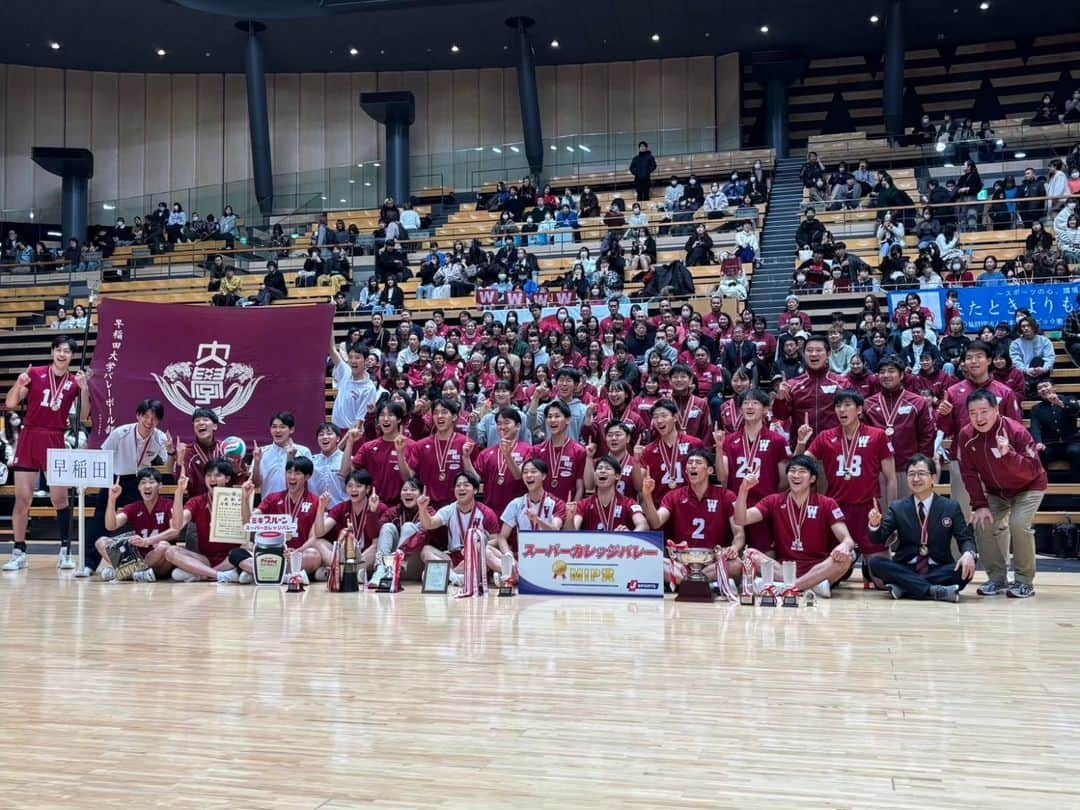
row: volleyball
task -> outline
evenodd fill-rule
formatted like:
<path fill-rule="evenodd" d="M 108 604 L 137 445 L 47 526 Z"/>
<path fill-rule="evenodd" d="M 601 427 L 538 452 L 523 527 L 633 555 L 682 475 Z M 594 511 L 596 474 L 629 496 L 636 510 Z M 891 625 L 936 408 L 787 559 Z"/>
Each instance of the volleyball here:
<path fill-rule="evenodd" d="M 246 443 L 242 438 L 235 436 L 231 436 L 224 439 L 221 444 L 222 454 L 227 459 L 242 459 L 246 454 Z"/>

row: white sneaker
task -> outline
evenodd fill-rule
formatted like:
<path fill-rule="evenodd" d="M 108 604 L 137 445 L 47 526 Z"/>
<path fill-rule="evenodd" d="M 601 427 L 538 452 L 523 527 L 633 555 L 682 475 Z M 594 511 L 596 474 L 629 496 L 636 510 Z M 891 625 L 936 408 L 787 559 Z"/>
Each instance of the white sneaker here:
<path fill-rule="evenodd" d="M 380 562 L 376 567 L 368 582 L 369 587 L 373 588 L 377 588 L 382 581 L 389 575 L 388 569 Z"/>
<path fill-rule="evenodd" d="M 11 559 L 0 568 L 0 570 L 7 572 L 10 571 L 16 571 L 26 569 L 28 565 L 27 555 L 23 550 L 15 549 L 12 553 Z"/>
<path fill-rule="evenodd" d="M 234 569 L 230 569 L 217 572 L 217 583 L 224 583 L 239 584 L 239 573 Z"/>
<path fill-rule="evenodd" d="M 454 587 L 459 587 L 463 586 L 464 580 L 463 574 L 455 571 L 450 571 L 448 576 L 450 584 L 456 586 Z"/>
<path fill-rule="evenodd" d="M 132 578 L 134 582 L 145 583 L 151 583 L 156 581 L 156 575 L 152 569 L 147 569 L 142 571 L 138 571 L 133 574 Z"/>
<path fill-rule="evenodd" d="M 101 569 L 100 574 L 101 580 L 106 582 L 110 581 L 114 581 L 116 577 L 116 570 L 112 567 L 106 567 Z"/>
<path fill-rule="evenodd" d="M 89 566 L 83 566 L 82 568 L 77 570 L 74 576 L 78 578 L 88 578 L 92 576 L 94 572 L 92 570 Z"/>
<path fill-rule="evenodd" d="M 831 587 L 828 580 L 824 580 L 813 587 L 812 591 L 821 598 L 827 599 L 831 598 Z"/>
<path fill-rule="evenodd" d="M 76 567 L 76 562 L 69 552 L 59 551 L 57 567 L 60 570 L 74 570 Z"/>
<path fill-rule="evenodd" d="M 199 581 L 199 577 L 196 575 L 179 568 L 174 568 L 171 574 L 171 579 L 176 582 L 186 583 Z"/>
<path fill-rule="evenodd" d="M 323 582 L 328 581 L 330 570 L 329 566 L 320 566 L 315 572 L 314 577 L 316 582 Z"/>
<path fill-rule="evenodd" d="M 242 571 L 239 576 L 238 583 L 242 585 L 252 584 L 254 581 L 253 575 L 245 571 Z"/>

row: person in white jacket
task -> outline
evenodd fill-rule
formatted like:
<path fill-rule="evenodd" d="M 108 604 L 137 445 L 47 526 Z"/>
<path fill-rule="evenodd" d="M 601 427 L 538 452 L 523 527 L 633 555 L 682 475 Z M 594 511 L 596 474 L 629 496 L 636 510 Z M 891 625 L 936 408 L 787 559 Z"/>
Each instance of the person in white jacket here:
<path fill-rule="evenodd" d="M 1069 201 L 1055 217 L 1054 223 L 1055 236 L 1064 257 L 1068 263 L 1073 264 L 1080 263 L 1080 218 L 1078 218 L 1076 201 Z"/>
<path fill-rule="evenodd" d="M 707 219 L 720 219 L 724 214 L 728 206 L 728 201 L 726 196 L 722 192 L 718 183 L 713 182 L 710 188 L 710 192 L 704 197 L 703 209 L 706 213 Z"/>
<path fill-rule="evenodd" d="M 759 249 L 759 242 L 758 235 L 753 227 L 753 223 L 749 220 L 745 220 L 735 235 L 735 242 L 736 246 L 735 255 L 744 263 L 754 262 Z"/>
<path fill-rule="evenodd" d="M 1052 342 L 1040 333 L 1037 322 L 1028 316 L 1018 321 L 1019 336 L 1009 344 L 1009 354 L 1014 367 L 1023 372 L 1031 391 L 1040 380 L 1049 378 L 1055 361 L 1055 353 Z"/>
<path fill-rule="evenodd" d="M 1055 159 L 1050 161 L 1046 184 L 1047 210 L 1050 215 L 1064 207 L 1068 195 L 1068 180 L 1062 160 Z"/>
<path fill-rule="evenodd" d="M 685 192 L 684 187 L 678 180 L 678 178 L 673 176 L 670 181 L 669 185 L 665 191 L 665 209 L 669 211 L 677 209 L 680 201 L 683 197 Z"/>
<path fill-rule="evenodd" d="M 959 247 L 959 235 L 954 224 L 950 224 L 945 225 L 942 231 L 935 237 L 934 242 L 937 247 L 940 259 L 946 263 L 950 262 L 953 258 L 962 258 L 962 251 Z"/>
<path fill-rule="evenodd" d="M 888 257 L 891 246 L 895 243 L 903 246 L 905 233 L 903 223 L 898 220 L 894 221 L 891 212 L 885 212 L 881 222 L 877 228 L 876 235 L 879 241 L 879 254 L 881 258 Z"/>

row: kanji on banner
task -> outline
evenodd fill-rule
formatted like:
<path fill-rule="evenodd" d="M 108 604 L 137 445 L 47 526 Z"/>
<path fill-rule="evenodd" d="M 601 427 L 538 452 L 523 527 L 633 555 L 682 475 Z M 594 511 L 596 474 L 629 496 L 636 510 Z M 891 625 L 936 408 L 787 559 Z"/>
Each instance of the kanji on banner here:
<path fill-rule="evenodd" d="M 92 363 L 91 395 L 94 430 L 89 443 L 96 448 L 117 425 L 133 421 L 138 403 L 145 398 L 162 400 L 167 416 L 161 427 L 186 440 L 192 439 L 190 414 L 198 407 L 216 411 L 222 422 L 220 436 L 237 435 L 249 443 L 267 438 L 269 422 L 277 411 L 293 411 L 299 433 L 307 437 L 325 418 L 325 380 L 327 351 L 331 341 L 334 307 L 329 304 L 298 307 L 231 308 L 134 302 L 104 299 L 99 307 L 97 340 Z"/>

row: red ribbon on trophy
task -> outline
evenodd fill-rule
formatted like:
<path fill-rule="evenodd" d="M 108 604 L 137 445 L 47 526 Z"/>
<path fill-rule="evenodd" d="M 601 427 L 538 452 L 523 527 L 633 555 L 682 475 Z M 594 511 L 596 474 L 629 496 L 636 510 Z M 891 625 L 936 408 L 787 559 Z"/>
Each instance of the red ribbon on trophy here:
<path fill-rule="evenodd" d="M 327 582 L 327 590 L 331 592 L 338 592 L 340 589 L 341 573 L 341 555 L 340 551 L 342 542 L 335 542 L 332 549 L 332 553 Z"/>
<path fill-rule="evenodd" d="M 486 536 L 480 529 L 470 526 L 465 535 L 463 548 L 464 560 L 464 582 L 461 591 L 457 594 L 457 598 L 470 597 L 478 597 L 485 594 L 487 582 L 485 559 Z"/>
<path fill-rule="evenodd" d="M 399 550 L 392 553 L 393 560 L 391 568 L 391 593 L 397 593 L 400 589 L 400 583 L 401 573 L 405 557 L 404 551 Z"/>
<path fill-rule="evenodd" d="M 739 602 L 739 595 L 733 581 L 728 576 L 726 565 L 720 551 L 720 546 L 715 551 L 715 564 L 720 595 L 723 600 L 730 602 Z M 745 560 L 743 564 L 744 576 L 745 579 Z"/>

